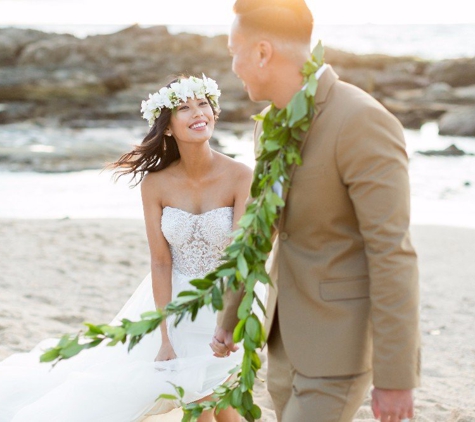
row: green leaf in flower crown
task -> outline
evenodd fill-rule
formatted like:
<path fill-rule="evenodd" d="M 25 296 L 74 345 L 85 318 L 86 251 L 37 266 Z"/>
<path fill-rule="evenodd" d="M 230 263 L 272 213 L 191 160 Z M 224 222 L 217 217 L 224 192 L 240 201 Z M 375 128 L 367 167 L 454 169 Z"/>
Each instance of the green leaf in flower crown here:
<path fill-rule="evenodd" d="M 321 40 L 320 39 L 312 52 L 312 55 L 314 59 L 320 67 L 324 62 L 324 50 L 323 45 Z"/>

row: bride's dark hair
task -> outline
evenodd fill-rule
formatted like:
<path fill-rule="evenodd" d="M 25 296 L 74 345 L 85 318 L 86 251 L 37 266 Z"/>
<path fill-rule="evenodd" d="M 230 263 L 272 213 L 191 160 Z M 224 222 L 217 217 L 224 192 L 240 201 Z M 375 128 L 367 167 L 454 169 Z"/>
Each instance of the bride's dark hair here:
<path fill-rule="evenodd" d="M 124 154 L 115 162 L 109 164 L 106 168 L 113 169 L 117 169 L 114 173 L 116 180 L 122 176 L 132 174 L 132 180 L 137 180 L 133 187 L 137 186 L 148 172 L 156 172 L 165 169 L 173 162 L 180 158 L 178 146 L 174 137 L 165 135 L 165 131 L 169 125 L 173 110 L 164 107 L 140 145 L 135 145 L 132 151 Z M 207 98 L 212 110 L 216 121 L 220 111 L 214 107 L 211 101 Z M 167 87 L 185 77 L 185 75 L 172 80 Z"/>

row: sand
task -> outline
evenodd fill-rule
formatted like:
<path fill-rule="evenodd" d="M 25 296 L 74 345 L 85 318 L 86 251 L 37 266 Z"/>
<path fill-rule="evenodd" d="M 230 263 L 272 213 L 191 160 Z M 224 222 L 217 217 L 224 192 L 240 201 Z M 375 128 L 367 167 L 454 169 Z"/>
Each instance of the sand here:
<path fill-rule="evenodd" d="M 82 321 L 107 322 L 112 318 L 148 272 L 149 258 L 143 222 L 136 220 L 67 220 L 0 220 L 0 360 L 16 352 L 27 351 L 42 339 L 80 330 Z M 414 242 L 419 255 L 421 279 L 421 322 L 423 345 L 423 384 L 416 392 L 416 422 L 475 422 L 475 336 L 474 332 L 475 312 L 475 230 L 471 229 L 435 226 L 414 226 L 412 230 Z M 263 383 L 258 383 L 256 397 L 263 411 L 262 421 L 275 421 L 272 405 Z M 373 420 L 368 399 L 357 413 L 356 421 L 369 422 Z M 147 422 L 180 420 L 178 411 L 165 417 L 149 417 Z"/>

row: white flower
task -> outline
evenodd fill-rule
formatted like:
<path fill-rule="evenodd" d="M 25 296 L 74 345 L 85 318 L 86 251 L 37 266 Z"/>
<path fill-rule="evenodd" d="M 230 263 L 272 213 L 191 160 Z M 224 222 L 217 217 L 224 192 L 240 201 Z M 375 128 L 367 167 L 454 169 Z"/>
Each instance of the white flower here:
<path fill-rule="evenodd" d="M 178 99 L 181 101 L 186 102 L 189 92 L 188 88 L 185 82 L 179 82 L 171 83 L 170 88 L 172 92 L 172 98 L 174 98 Z M 191 95 L 195 95 L 192 93 L 191 91 Z M 173 103 L 173 99 L 172 100 Z"/>
<path fill-rule="evenodd" d="M 201 99 L 205 98 L 206 92 L 205 86 L 203 80 L 200 79 L 195 77 L 190 77 L 188 80 L 188 84 L 191 89 L 193 90 L 194 94 L 197 99 Z"/>
<path fill-rule="evenodd" d="M 173 109 L 189 99 L 202 99 L 208 96 L 214 107 L 218 108 L 218 98 L 221 93 L 216 82 L 212 79 L 208 78 L 203 74 L 203 79 L 193 77 L 181 79 L 171 84 L 170 87 L 162 87 L 157 93 L 149 94 L 149 99 L 141 102 L 141 110 L 143 118 L 148 120 L 150 127 L 161 113 L 161 108 L 166 108 Z"/>
<path fill-rule="evenodd" d="M 207 78 L 203 73 L 203 80 L 206 90 L 206 92 L 209 96 L 218 97 L 221 95 L 221 91 L 218 88 L 216 81 L 210 78 Z"/>

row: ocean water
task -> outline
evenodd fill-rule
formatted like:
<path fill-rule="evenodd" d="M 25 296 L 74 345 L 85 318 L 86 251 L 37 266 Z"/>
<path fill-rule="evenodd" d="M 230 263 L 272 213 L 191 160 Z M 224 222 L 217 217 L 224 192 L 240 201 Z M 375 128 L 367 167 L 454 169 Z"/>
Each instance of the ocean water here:
<path fill-rule="evenodd" d="M 88 170 L 79 172 L 51 174 L 0 172 L 0 218 L 30 218 L 34 219 L 65 218 L 142 218 L 140 188 L 130 189 L 125 178 L 114 184 L 111 173 L 97 170 Z M 425 125 L 420 131 L 412 130 L 405 130 L 408 154 L 410 158 L 410 169 L 412 212 L 412 224 L 446 225 L 475 228 L 475 156 L 455 157 L 431 157 L 418 154 L 417 150 L 444 149 L 453 143 L 468 152 L 475 153 L 475 138 L 442 137 L 437 134 L 437 124 L 431 123 Z M 217 129 L 215 133 L 227 152 L 236 154 L 236 159 L 252 167 L 254 163 L 253 153 L 252 134 L 248 132 L 239 137 L 230 132 Z M 133 131 L 128 136 L 125 130 L 124 135 L 133 138 Z"/>
<path fill-rule="evenodd" d="M 410 24 L 388 25 L 368 24 L 338 25 L 316 25 L 313 36 L 314 44 L 321 38 L 325 45 L 360 54 L 378 53 L 398 56 L 405 55 L 416 56 L 427 59 L 439 60 L 448 58 L 475 57 L 475 24 Z M 91 35 L 111 33 L 124 29 L 127 25 L 80 25 L 40 24 L 38 25 L 17 25 L 18 27 L 39 29 L 46 32 L 70 33 L 80 38 L 84 38 Z M 219 34 L 228 34 L 229 26 L 223 25 L 217 26 L 201 25 L 185 26 L 173 25 L 167 27 L 171 33 L 188 32 L 211 36 Z"/>

